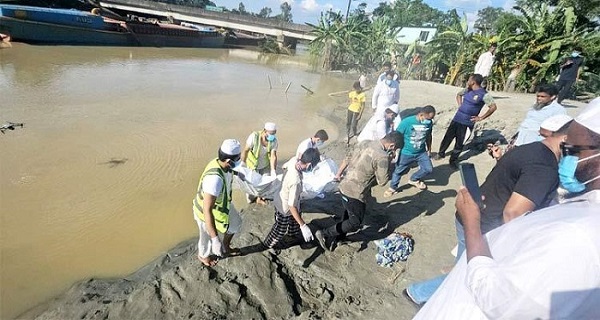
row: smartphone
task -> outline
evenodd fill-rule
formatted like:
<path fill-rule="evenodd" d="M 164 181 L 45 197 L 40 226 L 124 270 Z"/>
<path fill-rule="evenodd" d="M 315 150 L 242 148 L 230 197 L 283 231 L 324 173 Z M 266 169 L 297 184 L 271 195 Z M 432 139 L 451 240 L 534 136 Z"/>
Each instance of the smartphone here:
<path fill-rule="evenodd" d="M 463 163 L 459 164 L 462 182 L 462 183 L 467 189 L 474 200 L 481 207 L 483 206 L 482 197 L 477 178 L 475 169 L 474 164 L 470 163 Z"/>

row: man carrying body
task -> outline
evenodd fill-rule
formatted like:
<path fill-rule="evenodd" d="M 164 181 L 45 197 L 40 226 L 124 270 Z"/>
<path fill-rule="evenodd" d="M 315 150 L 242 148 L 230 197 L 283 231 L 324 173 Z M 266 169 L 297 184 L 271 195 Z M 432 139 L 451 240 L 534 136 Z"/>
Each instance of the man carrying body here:
<path fill-rule="evenodd" d="M 469 78 L 466 89 L 461 90 L 457 95 L 456 100 L 459 107 L 444 136 L 438 153 L 434 159 L 438 160 L 445 157 L 445 153 L 454 139 L 456 141 L 450 157 L 449 164 L 457 169 L 458 158 L 463 148 L 464 144 L 470 136 L 473 130 L 475 123 L 484 120 L 490 116 L 496 111 L 497 107 L 492 96 L 481 86 L 483 79 L 481 75 L 477 74 L 473 74 Z M 488 109 L 481 117 L 479 114 L 484 105 L 488 105 Z"/>
<path fill-rule="evenodd" d="M 600 157 L 600 99 L 595 98 L 576 118 L 568 130 L 565 144 L 561 145 L 562 156 L 559 165 L 560 184 L 571 193 L 578 195 L 566 202 L 528 214 L 485 234 L 481 228 L 481 211 L 466 189 L 460 188 L 456 202 L 457 212 L 463 222 L 466 241 L 466 251 L 442 285 L 413 319 L 595 319 L 600 313 L 600 269 L 597 264 L 600 259 Z"/>
<path fill-rule="evenodd" d="M 541 141 L 542 137 L 539 135 L 540 125 L 543 121 L 555 115 L 561 114 L 565 115 L 567 114 L 565 108 L 558 103 L 556 99 L 558 92 L 557 88 L 551 84 L 545 84 L 538 87 L 536 95 L 536 102 L 527 113 L 525 118 L 519 127 L 514 145 L 517 146 L 537 141 Z"/>
<path fill-rule="evenodd" d="M 486 233 L 528 212 L 548 206 L 555 196 L 558 185 L 558 160 L 560 156 L 560 145 L 564 140 L 572 118 L 565 115 L 559 115 L 548 119 L 543 123 L 543 127 L 552 127 L 554 132 L 540 142 L 535 142 L 514 148 L 498 161 L 481 186 L 481 192 L 484 197 L 480 221 L 480 231 Z M 443 275 L 429 280 L 413 284 L 407 287 L 407 293 L 413 301 L 420 304 L 427 301 L 446 277 Z M 460 218 L 457 214 L 455 224 L 458 243 L 457 260 L 461 256 L 465 248 L 463 224 Z"/>
<path fill-rule="evenodd" d="M 275 212 L 275 222 L 271 230 L 263 242 L 267 248 L 283 248 L 282 244 L 278 246 L 283 239 L 285 235 L 294 238 L 302 236 L 305 242 L 309 242 L 314 239 L 312 232 L 301 216 L 300 203 L 300 196 L 303 189 L 302 180 L 303 172 L 309 172 L 316 167 L 320 160 L 320 155 L 318 149 L 314 148 L 309 148 L 302 153 L 299 159 L 295 160 L 292 164 L 288 165 L 282 180 L 282 187 L 278 195 L 274 198 Z"/>
<path fill-rule="evenodd" d="M 570 97 L 573 84 L 577 82 L 579 79 L 583 62 L 583 58 L 581 55 L 581 49 L 574 49 L 571 55 L 560 67 L 561 71 L 556 85 L 559 91 L 557 100 L 559 104 L 565 99 Z"/>
<path fill-rule="evenodd" d="M 313 137 L 302 141 L 299 145 L 296 152 L 296 158 L 299 160 L 304 152 L 308 149 L 311 148 L 317 149 L 323 145 L 328 139 L 328 135 L 326 131 L 321 129 L 315 133 Z"/>
<path fill-rule="evenodd" d="M 399 132 L 393 131 L 381 139 L 374 141 L 364 141 L 358 144 L 354 150 L 352 156 L 343 163 L 340 167 L 340 171 L 348 169 L 346 175 L 339 185 L 339 189 L 342 196 L 342 203 L 345 211 L 341 222 L 321 230 L 315 231 L 315 236 L 324 249 L 331 250 L 337 236 L 345 236 L 347 233 L 359 230 L 362 226 L 366 211 L 366 198 L 370 196 L 371 188 L 375 183 L 383 187 L 389 180 L 389 169 L 391 158 L 396 148 L 401 142 L 401 138 Z"/>
<path fill-rule="evenodd" d="M 226 254 L 234 255 L 240 251 L 231 247 L 231 241 L 235 233 L 239 232 L 242 222 L 241 217 L 231 201 L 233 168 L 240 165 L 240 143 L 232 138 L 223 142 L 218 152 L 218 158 L 211 160 L 205 168 L 201 176 L 196 196 L 193 201 L 193 213 L 199 229 L 198 252 L 197 258 L 206 266 L 215 266 L 218 260 L 211 256 L 211 252 L 217 257 Z M 218 233 L 224 234 L 222 244 L 219 238 Z"/>
<path fill-rule="evenodd" d="M 359 143 L 366 140 L 374 141 L 382 138 L 393 130 L 394 121 L 399 113 L 398 104 L 394 104 L 389 106 L 388 106 L 382 114 L 374 114 L 368 121 L 357 138 L 357 140 Z"/>
<path fill-rule="evenodd" d="M 277 158 L 277 152 L 278 143 L 276 137 L 276 133 L 277 129 L 275 124 L 271 122 L 266 122 L 263 130 L 254 132 L 249 135 L 246 141 L 246 146 L 241 155 L 242 162 L 246 164 L 247 167 L 261 174 L 266 174 L 270 172 L 271 176 L 276 176 Z"/>
<path fill-rule="evenodd" d="M 395 73 L 392 71 L 387 71 L 385 80 L 377 84 L 374 90 L 372 97 L 372 109 L 375 114 L 383 114 L 384 110 L 391 105 L 398 104 L 399 98 L 399 85 L 398 81 L 394 80 Z"/>
<path fill-rule="evenodd" d="M 436 112 L 433 106 L 428 105 L 422 108 L 417 115 L 411 116 L 406 118 L 401 121 L 396 131 L 400 133 L 402 137 L 403 144 L 401 148 L 399 161 L 396 163 L 389 189 L 384 193 L 384 197 L 389 197 L 397 193 L 400 180 L 403 173 L 409 169 L 411 164 L 417 162 L 419 166 L 419 170 L 410 177 L 408 183 L 422 190 L 427 188 L 422 179 L 433 171 L 433 167 L 430 158 L 430 154 L 432 138 L 432 129 L 433 125 L 432 121 Z"/>

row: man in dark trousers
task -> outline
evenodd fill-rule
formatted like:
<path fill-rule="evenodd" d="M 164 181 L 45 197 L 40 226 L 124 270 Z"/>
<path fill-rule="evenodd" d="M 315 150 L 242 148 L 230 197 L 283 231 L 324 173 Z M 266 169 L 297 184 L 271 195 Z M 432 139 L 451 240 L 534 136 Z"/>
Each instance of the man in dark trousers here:
<path fill-rule="evenodd" d="M 583 58 L 581 54 L 581 49 L 574 49 L 570 56 L 566 60 L 560 67 L 561 71 L 556 85 L 559 91 L 557 101 L 560 105 L 563 100 L 570 97 L 571 93 L 571 89 L 574 83 L 579 80 L 580 73 L 583 62 Z"/>
<path fill-rule="evenodd" d="M 456 100 L 459 107 L 445 134 L 440 146 L 439 153 L 434 157 L 435 161 L 446 157 L 446 151 L 449 147 L 453 139 L 456 141 L 449 160 L 450 165 L 457 169 L 458 158 L 463 149 L 464 144 L 471 134 L 475 123 L 483 120 L 489 117 L 496 111 L 497 107 L 492 96 L 481 86 L 483 78 L 480 74 L 474 74 L 469 77 L 466 89 L 461 90 L 457 95 Z M 489 108 L 483 115 L 479 115 L 482 109 L 486 104 Z"/>

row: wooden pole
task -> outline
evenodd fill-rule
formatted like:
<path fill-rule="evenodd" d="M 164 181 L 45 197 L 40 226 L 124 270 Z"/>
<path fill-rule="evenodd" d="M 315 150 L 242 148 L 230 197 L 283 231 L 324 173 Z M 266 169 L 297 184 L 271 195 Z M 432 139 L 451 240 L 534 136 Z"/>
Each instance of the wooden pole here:
<path fill-rule="evenodd" d="M 312 95 L 313 93 L 314 95 L 314 92 L 308 88 L 303 85 L 300 86 L 308 92 L 308 93 Z"/>
<path fill-rule="evenodd" d="M 269 86 L 270 91 L 272 89 L 272 85 L 271 80 L 269 75 L 267 75 Z"/>
<path fill-rule="evenodd" d="M 291 82 L 289 82 L 285 91 L 286 95 L 291 85 Z"/>

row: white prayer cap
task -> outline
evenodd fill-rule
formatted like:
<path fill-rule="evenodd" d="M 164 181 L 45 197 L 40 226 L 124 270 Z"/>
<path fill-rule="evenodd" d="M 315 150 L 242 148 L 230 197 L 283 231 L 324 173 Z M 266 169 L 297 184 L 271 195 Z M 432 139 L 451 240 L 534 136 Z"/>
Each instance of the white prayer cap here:
<path fill-rule="evenodd" d="M 574 119 L 570 116 L 564 114 L 560 114 L 548 118 L 541 123 L 540 128 L 548 130 L 552 132 L 556 132 L 568 123 Z"/>
<path fill-rule="evenodd" d="M 600 135 L 600 96 L 591 101 L 578 115 L 575 119 L 575 121 L 583 126 L 596 133 Z"/>
<path fill-rule="evenodd" d="M 264 129 L 268 131 L 275 131 L 277 130 L 276 125 L 275 123 L 271 122 L 266 122 L 264 126 Z"/>
<path fill-rule="evenodd" d="M 234 139 L 227 139 L 225 140 L 224 140 L 220 148 L 220 150 L 224 153 L 228 155 L 237 155 L 241 153 L 241 146 L 239 141 Z"/>
<path fill-rule="evenodd" d="M 399 114 L 399 108 L 398 104 L 393 104 L 389 106 L 385 109 L 388 109 L 393 112 L 397 114 Z"/>

